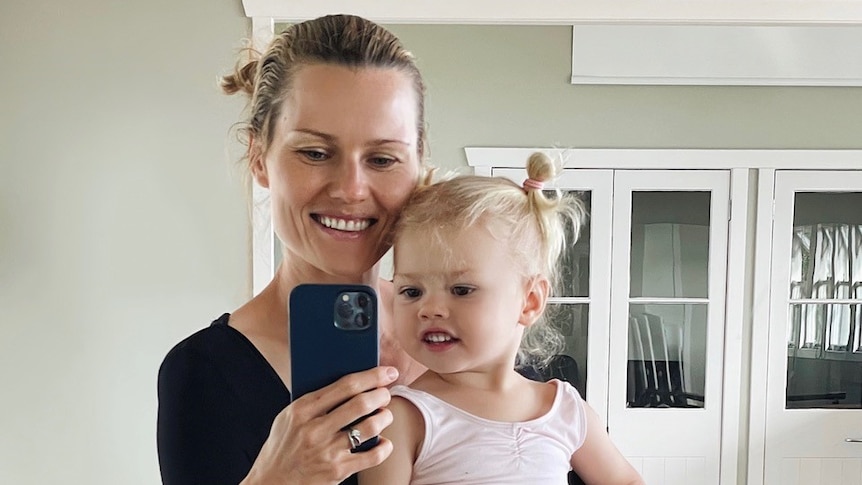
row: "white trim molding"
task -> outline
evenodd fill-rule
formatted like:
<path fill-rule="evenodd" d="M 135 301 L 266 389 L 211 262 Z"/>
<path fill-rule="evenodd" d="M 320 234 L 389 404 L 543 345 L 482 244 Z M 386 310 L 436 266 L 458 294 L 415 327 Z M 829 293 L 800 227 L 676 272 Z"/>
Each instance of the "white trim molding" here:
<path fill-rule="evenodd" d="M 284 22 L 303 20 L 333 13 L 352 13 L 383 23 L 460 24 L 530 24 L 569 25 L 578 23 L 715 24 L 733 25 L 756 24 L 797 24 L 862 24 L 862 0 L 657 0 L 543 0 L 540 4 L 518 0 L 441 0 L 418 2 L 395 0 L 380 0 L 360 2 L 347 0 L 242 0 L 246 15 L 250 17 L 265 17 Z"/>
<path fill-rule="evenodd" d="M 751 351 L 751 366 L 749 408 L 748 464 L 747 475 L 748 485 L 764 485 L 764 464 L 766 435 L 767 397 L 767 372 L 768 356 L 766 350 L 769 342 L 770 300 L 770 286 L 772 243 L 772 228 L 775 170 L 766 168 L 758 173 L 757 210 L 757 220 L 770 222 L 757 224 L 755 230 L 754 273 L 752 306 L 751 310 L 752 322 L 760 322 L 751 328 L 751 349 L 762 349 L 757 352 Z"/>
<path fill-rule="evenodd" d="M 475 147 L 465 147 L 465 152 L 469 167 L 474 167 L 474 173 L 481 173 L 485 167 L 523 168 L 530 154 L 539 150 L 562 163 L 565 168 L 618 169 L 735 169 L 739 168 L 766 169 L 862 170 L 862 150 L 844 149 L 827 150 L 757 149 L 590 149 Z"/>
<path fill-rule="evenodd" d="M 862 25 L 792 25 L 575 25 L 572 34 L 572 84 L 675 85 L 809 86 L 862 86 Z"/>
<path fill-rule="evenodd" d="M 294 22 L 334 13 L 352 13 L 381 23 L 411 24 L 573 25 L 571 83 L 577 84 L 836 86 L 862 86 L 862 0 L 545 0 L 539 4 L 518 0 L 436 0 L 432 2 L 319 0 L 242 0 L 246 15 L 252 19 L 256 44 L 272 35 L 275 22 Z"/>
<path fill-rule="evenodd" d="M 751 303 L 747 296 L 752 291 L 747 250 L 753 243 L 753 235 L 749 227 L 749 208 L 751 188 L 754 171 L 746 169 L 731 169 L 730 201 L 738 201 L 731 204 L 729 212 L 730 221 L 728 231 L 726 298 L 724 337 L 723 402 L 722 408 L 720 484 L 725 485 L 737 484 L 739 476 L 745 474 L 740 465 L 741 424 L 744 398 L 748 395 L 748 389 L 743 387 L 749 377 L 744 373 L 743 362 L 745 351 L 744 344 L 746 340 L 744 333 L 748 327 L 747 305 Z"/>

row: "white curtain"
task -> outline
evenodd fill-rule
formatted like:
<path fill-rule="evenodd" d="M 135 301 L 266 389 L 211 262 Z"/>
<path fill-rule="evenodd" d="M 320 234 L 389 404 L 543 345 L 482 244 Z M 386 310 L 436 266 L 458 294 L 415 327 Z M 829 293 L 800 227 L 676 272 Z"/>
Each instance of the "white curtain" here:
<path fill-rule="evenodd" d="M 840 224 L 816 224 L 795 227 L 792 246 L 791 273 L 791 299 L 862 299 L 862 225 Z M 789 345 L 804 348 L 824 349 L 836 351 L 854 351 L 862 349 L 860 338 L 862 323 L 862 312 L 859 305 L 839 304 L 794 305 L 788 325 Z"/>

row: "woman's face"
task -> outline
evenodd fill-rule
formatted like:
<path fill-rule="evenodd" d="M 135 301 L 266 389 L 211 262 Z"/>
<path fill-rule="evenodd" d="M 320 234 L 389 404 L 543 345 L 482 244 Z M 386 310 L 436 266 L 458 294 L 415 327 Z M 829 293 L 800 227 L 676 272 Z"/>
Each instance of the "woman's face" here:
<path fill-rule="evenodd" d="M 285 101 L 271 138 L 271 143 L 262 158 L 252 157 L 252 169 L 258 183 L 270 189 L 274 230 L 285 247 L 287 263 L 307 277 L 321 276 L 316 271 L 352 279 L 371 269 L 388 249 L 389 234 L 401 208 L 417 183 L 419 171 L 416 94 L 409 76 L 395 69 L 366 68 L 352 69 L 341 66 L 321 64 L 305 66 L 296 73 L 292 90 Z"/>

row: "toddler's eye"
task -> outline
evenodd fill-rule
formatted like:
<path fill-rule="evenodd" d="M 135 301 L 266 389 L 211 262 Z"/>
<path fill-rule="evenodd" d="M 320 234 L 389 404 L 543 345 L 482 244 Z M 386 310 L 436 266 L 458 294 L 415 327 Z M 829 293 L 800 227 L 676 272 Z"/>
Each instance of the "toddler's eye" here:
<path fill-rule="evenodd" d="M 451 290 L 452 294 L 458 296 L 466 296 L 473 292 L 476 289 L 471 287 L 465 286 L 454 286 Z"/>
<path fill-rule="evenodd" d="M 413 299 L 421 296 L 421 291 L 416 288 L 408 287 L 403 289 L 398 293 L 408 298 Z"/>

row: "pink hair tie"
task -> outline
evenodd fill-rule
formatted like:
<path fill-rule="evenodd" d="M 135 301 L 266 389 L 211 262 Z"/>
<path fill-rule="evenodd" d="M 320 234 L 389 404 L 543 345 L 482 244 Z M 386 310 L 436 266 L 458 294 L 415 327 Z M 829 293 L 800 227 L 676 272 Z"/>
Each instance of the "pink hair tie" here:
<path fill-rule="evenodd" d="M 526 190 L 530 189 L 541 190 L 544 188 L 544 183 L 540 181 L 531 178 L 527 178 L 523 183 L 523 188 Z"/>

